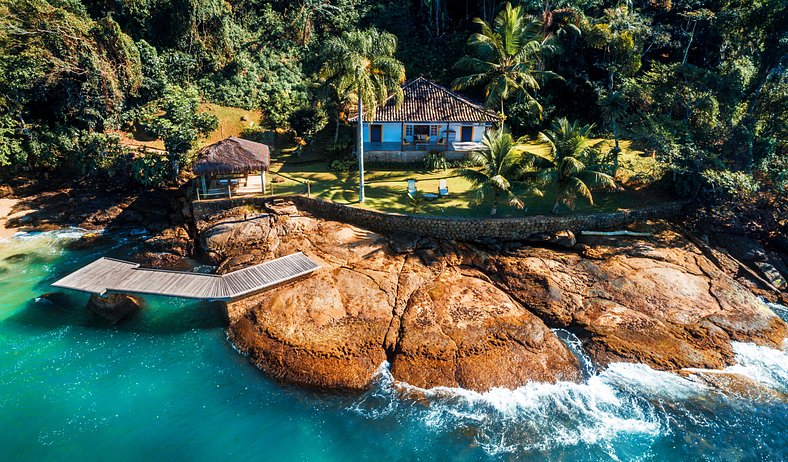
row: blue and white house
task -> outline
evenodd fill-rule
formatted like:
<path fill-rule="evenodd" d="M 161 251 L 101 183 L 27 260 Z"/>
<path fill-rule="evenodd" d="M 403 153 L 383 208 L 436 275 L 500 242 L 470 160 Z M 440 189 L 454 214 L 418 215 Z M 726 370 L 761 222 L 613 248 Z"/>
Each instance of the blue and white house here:
<path fill-rule="evenodd" d="M 496 114 L 469 100 L 441 86 L 420 77 L 404 83 L 402 87 L 404 95 L 401 105 L 397 107 L 393 99 L 387 100 L 385 104 L 377 107 L 372 121 L 364 121 L 364 160 L 375 162 L 416 162 L 422 160 L 429 151 L 443 151 L 448 160 L 457 160 L 466 158 L 470 152 L 479 148 L 484 134 L 498 119 Z M 357 116 L 350 119 L 351 122 L 358 122 Z"/>

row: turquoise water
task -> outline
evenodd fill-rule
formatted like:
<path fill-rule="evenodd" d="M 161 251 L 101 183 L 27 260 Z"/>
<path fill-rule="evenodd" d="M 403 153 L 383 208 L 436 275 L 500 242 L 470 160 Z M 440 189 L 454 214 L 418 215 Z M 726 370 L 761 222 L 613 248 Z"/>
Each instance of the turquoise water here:
<path fill-rule="evenodd" d="M 530 385 L 514 391 L 496 390 L 482 394 L 453 389 L 420 390 L 394 383 L 382 364 L 376 387 L 362 396 L 333 396 L 282 385 L 268 379 L 232 348 L 226 337 L 220 312 L 214 305 L 148 297 L 148 306 L 141 314 L 118 326 L 111 326 L 84 309 L 85 297 L 74 293 L 50 302 L 37 296 L 53 290 L 47 285 L 69 271 L 101 255 L 125 257 L 134 252 L 137 236 L 117 236 L 114 246 L 101 246 L 85 251 L 67 251 L 63 247 L 77 232 L 21 236 L 0 245 L 0 460 L 111 460 L 115 461 L 234 460 L 384 461 L 435 460 L 788 460 L 788 403 L 778 400 L 754 401 L 727 396 L 683 378 L 637 365 L 617 364 L 600 373 L 587 363 L 585 384 Z M 739 364 L 731 367 L 782 393 L 788 393 L 788 354 L 747 344 L 735 344 Z M 571 334 L 558 332 L 582 358 L 582 351 Z"/>

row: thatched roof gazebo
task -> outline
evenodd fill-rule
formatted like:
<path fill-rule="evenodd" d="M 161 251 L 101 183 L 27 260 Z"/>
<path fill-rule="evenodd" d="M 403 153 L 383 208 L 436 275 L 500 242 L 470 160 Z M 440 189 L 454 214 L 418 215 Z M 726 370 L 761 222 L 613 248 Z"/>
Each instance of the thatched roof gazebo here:
<path fill-rule="evenodd" d="M 227 177 L 244 177 L 248 179 L 249 174 L 260 174 L 262 181 L 262 192 L 265 193 L 266 175 L 270 165 L 270 150 L 267 145 L 234 137 L 230 137 L 205 147 L 198 154 L 197 160 L 193 168 L 194 173 L 200 176 L 203 196 L 211 195 L 206 183 L 206 177 L 216 178 Z M 231 194 L 229 186 L 233 183 L 228 180 L 220 180 L 227 184 L 228 188 L 224 193 Z"/>

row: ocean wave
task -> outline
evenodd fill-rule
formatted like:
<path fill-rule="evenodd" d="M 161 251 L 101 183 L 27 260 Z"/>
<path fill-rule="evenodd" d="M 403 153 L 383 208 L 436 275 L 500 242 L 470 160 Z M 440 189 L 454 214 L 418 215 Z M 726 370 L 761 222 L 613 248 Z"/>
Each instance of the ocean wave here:
<path fill-rule="evenodd" d="M 672 434 L 676 419 L 695 421 L 698 426 L 712 425 L 703 421 L 715 404 L 713 390 L 703 383 L 670 372 L 658 371 L 641 364 L 615 363 L 600 371 L 594 372 L 582 383 L 530 383 L 514 390 L 498 388 L 483 392 L 447 387 L 424 389 L 396 381 L 390 372 L 388 364 L 384 363 L 378 369 L 375 386 L 351 406 L 352 411 L 371 419 L 412 419 L 421 422 L 425 430 L 437 433 L 458 432 L 468 436 L 489 455 L 539 453 L 564 448 L 592 448 L 614 459 L 631 458 L 632 454 L 617 454 L 621 447 L 616 442 L 625 440 L 643 455 L 655 439 Z M 785 392 L 788 384 L 788 356 L 786 352 L 744 343 L 733 343 L 737 363 L 724 371 L 745 375 L 771 388 Z M 585 356 L 579 343 L 570 337 L 564 339 L 583 363 L 591 361 Z"/>
<path fill-rule="evenodd" d="M 735 373 L 745 376 L 782 393 L 788 393 L 788 352 L 774 349 L 750 343 L 732 342 L 737 364 L 726 368 L 725 372 Z"/>
<path fill-rule="evenodd" d="M 90 231 L 81 228 L 73 227 L 63 228 L 63 229 L 48 231 L 21 231 L 14 234 L 11 239 L 22 240 L 28 240 L 45 238 L 50 239 L 77 239 L 90 232 Z"/>

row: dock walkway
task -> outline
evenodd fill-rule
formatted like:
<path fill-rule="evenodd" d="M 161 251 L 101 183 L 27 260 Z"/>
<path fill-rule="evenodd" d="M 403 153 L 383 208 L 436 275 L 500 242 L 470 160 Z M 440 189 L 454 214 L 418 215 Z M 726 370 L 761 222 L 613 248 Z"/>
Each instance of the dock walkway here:
<path fill-rule="evenodd" d="M 122 293 L 156 295 L 195 299 L 230 301 L 300 277 L 319 269 L 319 265 L 300 252 L 222 275 L 140 268 L 138 264 L 121 260 L 103 257 L 55 282 L 51 286 L 100 295 L 111 293 Z"/>

